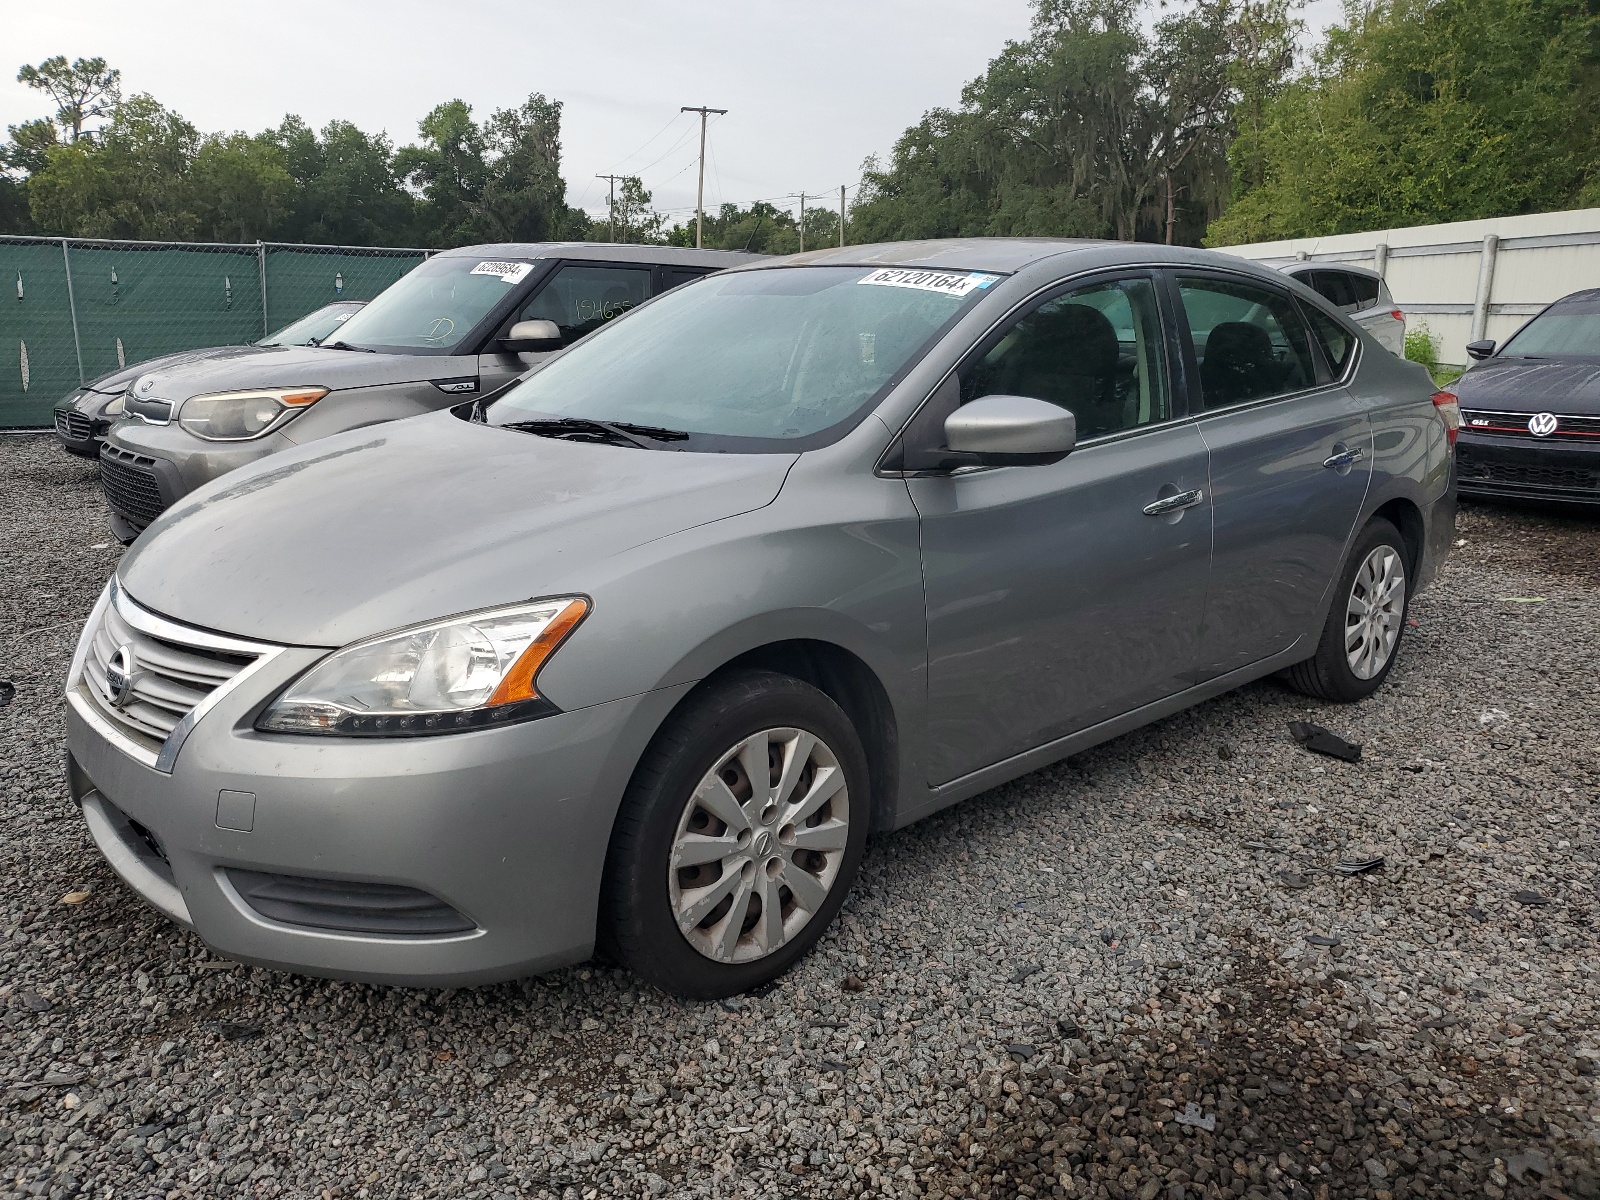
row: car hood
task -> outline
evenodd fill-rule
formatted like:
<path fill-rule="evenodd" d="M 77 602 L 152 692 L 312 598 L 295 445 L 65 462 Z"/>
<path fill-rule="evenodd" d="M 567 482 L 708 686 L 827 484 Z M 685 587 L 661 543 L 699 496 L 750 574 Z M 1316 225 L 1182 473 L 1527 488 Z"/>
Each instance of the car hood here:
<path fill-rule="evenodd" d="M 216 356 L 253 349 L 247 346 L 220 346 L 193 349 L 160 356 L 119 368 L 93 380 L 82 389 L 86 394 L 101 393 L 96 399 L 102 399 L 122 393 L 129 384 L 144 374 L 155 371 L 181 367 L 189 363 Z"/>
<path fill-rule="evenodd" d="M 118 568 L 118 579 L 136 601 L 179 622 L 276 643 L 331 647 L 408 624 L 539 596 L 584 591 L 606 560 L 646 542 L 765 506 L 775 498 L 796 455 L 683 453 L 570 442 L 469 423 L 444 412 L 340 434 L 233 471 L 184 498 L 139 537 Z"/>
<path fill-rule="evenodd" d="M 1600 362 L 1589 360 L 1546 360 L 1495 358 L 1474 366 L 1452 386 L 1462 408 L 1534 413 L 1543 411 L 1576 415 L 1600 415 Z"/>
<path fill-rule="evenodd" d="M 165 367 L 141 367 L 135 374 L 140 377 L 139 396 L 180 402 L 196 395 L 261 387 L 323 386 L 333 390 L 384 384 L 399 384 L 455 377 L 463 374 L 462 359 L 444 356 L 374 353 L 307 346 L 236 347 Z"/>

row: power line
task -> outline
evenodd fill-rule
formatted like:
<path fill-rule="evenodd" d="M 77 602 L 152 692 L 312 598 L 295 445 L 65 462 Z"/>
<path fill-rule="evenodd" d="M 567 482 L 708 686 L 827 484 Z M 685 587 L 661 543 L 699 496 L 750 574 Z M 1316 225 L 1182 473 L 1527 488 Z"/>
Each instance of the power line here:
<path fill-rule="evenodd" d="M 615 174 L 595 174 L 597 179 L 602 178 L 608 180 L 610 185 L 610 195 L 608 209 L 608 235 L 610 241 L 615 242 L 615 187 L 617 179 L 628 177 Z"/>

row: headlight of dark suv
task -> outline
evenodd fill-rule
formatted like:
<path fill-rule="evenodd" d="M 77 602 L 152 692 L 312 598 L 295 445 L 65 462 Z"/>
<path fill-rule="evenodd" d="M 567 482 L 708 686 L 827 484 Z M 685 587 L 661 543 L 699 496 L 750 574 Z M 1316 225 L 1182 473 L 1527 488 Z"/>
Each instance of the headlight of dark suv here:
<path fill-rule="evenodd" d="M 263 732 L 356 736 L 409 736 L 448 733 L 531 718 L 557 711 L 535 688 L 540 668 L 589 611 L 588 601 L 581 597 L 562 597 L 484 611 L 406 628 L 355 643 L 329 655 L 294 683 L 261 715 L 255 727 Z"/>
<path fill-rule="evenodd" d="M 270 388 L 197 396 L 183 402 L 179 415 L 179 425 L 193 435 L 208 440 L 228 441 L 253 439 L 279 427 L 327 394 L 329 388 Z"/>

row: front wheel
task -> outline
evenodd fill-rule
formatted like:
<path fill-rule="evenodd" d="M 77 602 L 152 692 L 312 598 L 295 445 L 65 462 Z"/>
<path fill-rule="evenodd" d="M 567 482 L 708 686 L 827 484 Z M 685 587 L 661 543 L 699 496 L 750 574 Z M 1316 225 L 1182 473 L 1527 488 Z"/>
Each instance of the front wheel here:
<path fill-rule="evenodd" d="M 1300 692 L 1325 700 L 1349 702 L 1365 698 L 1380 688 L 1393 666 L 1406 625 L 1409 596 L 1405 544 L 1394 524 L 1380 518 L 1372 521 L 1357 539 L 1341 571 L 1330 612 L 1315 656 L 1288 669 L 1287 678 Z"/>
<path fill-rule="evenodd" d="M 751 670 L 730 676 L 676 712 L 646 752 L 623 803 L 607 860 L 602 936 L 604 948 L 646 980 L 679 996 L 710 999 L 732 995 L 777 978 L 819 939 L 841 907 L 864 850 L 869 816 L 869 785 L 864 751 L 847 715 L 825 694 L 796 678 Z"/>

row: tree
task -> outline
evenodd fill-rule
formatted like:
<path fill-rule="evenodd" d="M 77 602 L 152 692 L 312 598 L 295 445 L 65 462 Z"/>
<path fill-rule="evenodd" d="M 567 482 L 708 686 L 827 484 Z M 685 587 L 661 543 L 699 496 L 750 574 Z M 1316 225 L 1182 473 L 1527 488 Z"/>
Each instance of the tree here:
<path fill-rule="evenodd" d="M 238 132 L 204 139 L 188 171 L 201 238 L 212 240 L 242 242 L 275 238 L 294 204 L 295 181 L 285 165 L 283 151 L 270 132 L 255 137 Z"/>
<path fill-rule="evenodd" d="M 651 210 L 652 194 L 644 188 L 641 179 L 635 175 L 621 178 L 613 215 L 620 242 L 656 243 L 662 240 L 661 230 L 663 218 Z"/>
<path fill-rule="evenodd" d="M 535 93 L 520 108 L 495 111 L 482 128 L 482 141 L 490 162 L 482 191 L 479 226 L 486 240 L 531 242 L 557 238 L 567 217 L 566 186 L 560 171 L 561 144 L 560 137 L 561 103 Z"/>
<path fill-rule="evenodd" d="M 49 95 L 57 106 L 56 119 L 64 130 L 70 130 L 73 143 L 83 136 L 85 123 L 95 118 L 112 115 L 121 102 L 120 71 L 108 68 L 104 58 L 79 58 L 69 65 L 65 56 L 59 55 L 47 59 L 36 66 L 23 65 L 17 77 L 18 82 Z"/>
<path fill-rule="evenodd" d="M 369 135 L 347 121 L 330 121 L 318 135 L 297 116 L 289 115 L 272 134 L 294 185 L 291 210 L 280 227 L 283 240 L 322 244 L 365 245 L 406 245 L 416 240 L 416 199 L 403 187 L 395 168 L 393 149 L 384 134 Z"/>
<path fill-rule="evenodd" d="M 1259 128 L 1231 148 L 1240 188 L 1230 209 L 1211 226 L 1207 241 L 1217 245 L 1562 209 L 1600 201 L 1600 18 L 1593 5 L 1562 0 L 1373 0 L 1350 5 L 1343 25 L 1332 30 L 1307 73 L 1263 100 Z"/>
<path fill-rule="evenodd" d="M 29 207 L 35 222 L 45 232 L 75 236 L 164 239 L 193 238 L 201 229 L 188 172 L 202 141 L 195 127 L 144 93 L 119 105 L 97 139 L 82 139 L 48 148 L 45 167 L 28 178 Z"/>

